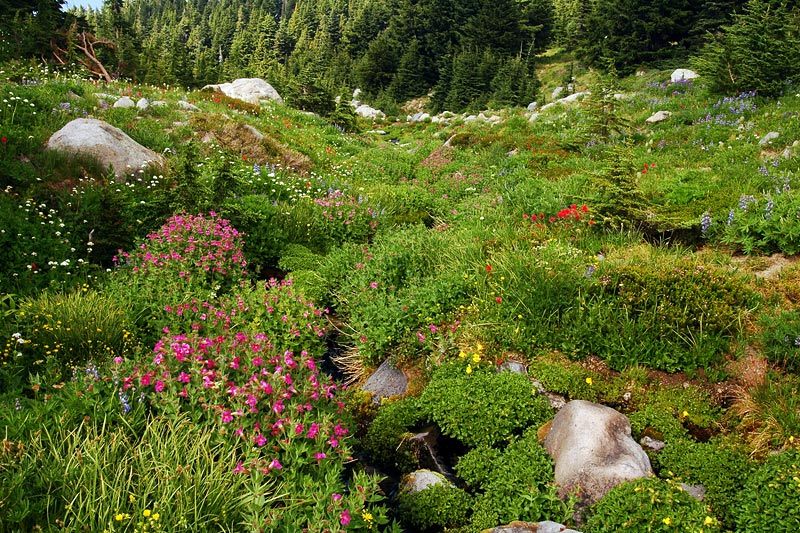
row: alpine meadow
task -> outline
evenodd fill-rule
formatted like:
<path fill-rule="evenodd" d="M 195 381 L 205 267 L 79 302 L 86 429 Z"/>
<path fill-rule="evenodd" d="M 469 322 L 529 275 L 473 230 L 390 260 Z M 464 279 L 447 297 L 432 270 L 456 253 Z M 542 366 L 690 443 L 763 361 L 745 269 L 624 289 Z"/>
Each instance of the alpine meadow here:
<path fill-rule="evenodd" d="M 47 0 L 0 0 L 0 532 L 187 533 L 520 533 L 797 533 L 800 523 L 800 2 L 779 0 L 106 0 L 98 7 Z"/>

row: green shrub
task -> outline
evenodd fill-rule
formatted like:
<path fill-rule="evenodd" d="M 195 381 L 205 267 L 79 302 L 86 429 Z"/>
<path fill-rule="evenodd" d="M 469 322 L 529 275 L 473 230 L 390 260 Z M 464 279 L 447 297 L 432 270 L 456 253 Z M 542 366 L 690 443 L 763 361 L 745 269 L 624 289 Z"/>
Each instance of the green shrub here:
<path fill-rule="evenodd" d="M 588 533 L 615 533 L 623 530 L 635 533 L 671 532 L 676 530 L 709 533 L 720 531 L 719 523 L 703 503 L 693 498 L 675 482 L 656 478 L 641 478 L 620 485 L 613 489 L 589 509 L 584 529 Z"/>
<path fill-rule="evenodd" d="M 687 439 L 672 441 L 661 451 L 653 455 L 662 476 L 669 476 L 676 481 L 692 484 L 702 484 L 705 490 L 704 501 L 708 503 L 716 516 L 720 519 L 723 526 L 733 527 L 733 516 L 735 512 L 738 494 L 744 485 L 752 469 L 746 450 L 732 446 L 718 440 L 713 440 L 706 443 L 699 443 Z"/>
<path fill-rule="evenodd" d="M 459 361 L 452 363 L 445 363 L 436 370 L 420 398 L 420 406 L 424 413 L 437 423 L 444 434 L 456 439 L 469 446 L 496 445 L 511 438 L 513 434 L 532 426 L 539 426 L 548 420 L 553 413 L 545 398 L 538 395 L 527 376 L 511 372 L 495 372 L 493 365 L 482 365 L 473 362 Z"/>
<path fill-rule="evenodd" d="M 377 465 L 407 473 L 419 467 L 418 460 L 404 444 L 404 438 L 409 435 L 409 431 L 420 422 L 423 416 L 419 408 L 418 399 L 411 397 L 406 397 L 393 402 L 382 405 L 361 442 L 365 450 L 369 453 L 372 460 Z"/>
<path fill-rule="evenodd" d="M 764 348 L 764 352 L 770 361 L 782 365 L 788 369 L 795 371 L 800 370 L 800 311 L 791 310 L 780 313 L 776 316 L 763 315 L 759 321 L 762 328 L 761 337 L 761 342 Z"/>
<path fill-rule="evenodd" d="M 744 533 L 754 533 L 780 531 L 800 531 L 800 508 L 797 504 L 800 491 L 800 452 L 795 449 L 772 456 L 749 477 L 740 495 L 740 502 L 734 511 L 735 515 L 736 531 Z"/>
<path fill-rule="evenodd" d="M 794 255 L 800 252 L 800 224 L 796 215 L 800 207 L 800 195 L 793 189 L 789 189 L 789 176 L 775 178 L 776 191 L 766 194 L 762 194 L 757 197 L 750 195 L 742 195 L 736 208 L 732 208 L 728 214 L 727 222 L 718 232 L 723 243 L 733 245 L 748 254 L 765 254 L 781 252 L 787 255 Z"/>
<path fill-rule="evenodd" d="M 730 341 L 738 335 L 745 317 L 758 301 L 754 292 L 740 279 L 709 266 L 679 262 L 603 269 L 595 275 L 587 312 L 591 317 L 595 311 L 609 320 L 589 320 L 598 326 L 592 338 L 596 353 L 605 359 L 612 368 L 620 370 L 634 363 L 669 371 L 690 370 L 711 365 L 719 361 L 728 348 Z"/>
<path fill-rule="evenodd" d="M 468 489 L 476 494 L 475 510 L 471 520 L 472 527 L 478 531 L 516 520 L 536 522 L 542 520 L 569 521 L 574 511 L 572 499 L 560 500 L 554 481 L 554 467 L 551 457 L 538 442 L 536 428 L 530 428 L 520 438 L 513 440 L 503 451 L 481 445 L 460 458 L 456 466 L 457 473 L 465 482 Z"/>
<path fill-rule="evenodd" d="M 740 427 L 747 430 L 746 437 L 755 454 L 764 454 L 770 450 L 783 448 L 792 444 L 800 433 L 800 377 L 790 374 L 783 376 L 770 372 L 762 383 L 741 392 L 731 407 L 731 411 L 740 417 Z"/>
<path fill-rule="evenodd" d="M 400 494 L 398 504 L 401 521 L 414 531 L 432 531 L 447 530 L 465 525 L 472 506 L 472 498 L 464 491 L 447 483 L 443 482 L 412 494 Z"/>

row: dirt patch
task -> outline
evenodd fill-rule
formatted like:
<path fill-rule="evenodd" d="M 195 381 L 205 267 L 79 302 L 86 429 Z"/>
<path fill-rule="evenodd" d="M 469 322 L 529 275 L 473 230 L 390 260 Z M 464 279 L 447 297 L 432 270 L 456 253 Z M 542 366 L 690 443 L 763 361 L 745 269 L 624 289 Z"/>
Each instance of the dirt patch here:
<path fill-rule="evenodd" d="M 735 381 L 740 387 L 749 388 L 754 387 L 764 383 L 768 372 L 769 366 L 767 361 L 755 348 L 748 346 L 745 350 L 745 354 L 742 358 L 729 362 L 726 368 L 727 372 L 731 375 L 731 380 Z"/>

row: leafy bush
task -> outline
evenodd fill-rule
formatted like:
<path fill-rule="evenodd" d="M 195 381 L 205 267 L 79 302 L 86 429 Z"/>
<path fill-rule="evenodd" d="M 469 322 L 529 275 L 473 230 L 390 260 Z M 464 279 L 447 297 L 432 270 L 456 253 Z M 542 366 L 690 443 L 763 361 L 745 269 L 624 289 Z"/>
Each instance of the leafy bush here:
<path fill-rule="evenodd" d="M 469 446 L 496 445 L 510 438 L 513 434 L 531 426 L 539 426 L 549 419 L 553 413 L 545 398 L 537 394 L 527 376 L 510 372 L 495 372 L 493 365 L 480 365 L 480 354 L 469 362 L 463 361 L 442 364 L 434 373 L 430 382 L 420 398 L 420 406 L 424 413 L 437 423 L 443 433 Z"/>
<path fill-rule="evenodd" d="M 738 495 L 747 480 L 752 469 L 747 453 L 744 449 L 726 445 L 723 441 L 713 440 L 703 444 L 687 440 L 677 440 L 668 443 L 666 447 L 654 456 L 659 466 L 662 477 L 668 475 L 676 481 L 692 484 L 702 484 L 705 490 L 704 501 L 708 503 L 716 516 L 720 519 L 723 526 L 733 527 L 733 516 L 736 511 Z"/>
<path fill-rule="evenodd" d="M 753 195 L 742 195 L 736 208 L 730 210 L 725 226 L 721 230 L 721 239 L 723 243 L 734 245 L 748 254 L 781 252 L 787 255 L 793 255 L 800 252 L 800 223 L 795 215 L 800 209 L 800 196 L 795 190 L 790 189 L 789 178 L 785 177 L 785 181 L 779 180 L 775 191 L 757 198 Z"/>
<path fill-rule="evenodd" d="M 418 400 L 412 397 L 408 397 L 382 405 L 361 442 L 365 450 L 369 453 L 372 460 L 376 465 L 396 469 L 402 472 L 407 473 L 419 467 L 418 460 L 408 449 L 402 445 L 404 436 L 408 435 L 409 430 L 419 423 L 422 415 L 419 409 Z"/>
<path fill-rule="evenodd" d="M 762 315 L 760 322 L 762 328 L 761 340 L 765 353 L 770 361 L 783 365 L 788 369 L 796 371 L 800 370 L 800 311 L 792 310 L 780 313 L 776 316 Z"/>
<path fill-rule="evenodd" d="M 604 269 L 593 276 L 589 315 L 606 316 L 609 320 L 590 320 L 601 328 L 590 338 L 596 343 L 595 350 L 613 368 L 618 370 L 636 363 L 668 371 L 689 370 L 711 365 L 719 360 L 733 338 L 739 333 L 744 316 L 758 301 L 754 292 L 741 280 L 708 266 L 685 263 L 642 266 L 624 266 L 614 269 Z"/>
<path fill-rule="evenodd" d="M 414 531 L 433 531 L 446 530 L 465 525 L 472 505 L 472 498 L 463 490 L 444 482 L 434 485 L 423 490 L 412 494 L 401 494 L 398 499 L 399 512 L 403 522 Z"/>
<path fill-rule="evenodd" d="M 521 437 L 514 440 L 502 451 L 482 445 L 470 451 L 460 459 L 456 466 L 457 473 L 466 482 L 468 489 L 475 492 L 477 497 L 471 525 L 475 530 L 482 530 L 515 520 L 536 522 L 542 520 L 569 521 L 574 511 L 572 499 L 560 500 L 554 481 L 554 467 L 551 457 L 538 442 L 535 428 L 531 428 Z"/>
<path fill-rule="evenodd" d="M 800 452 L 795 449 L 772 456 L 749 477 L 740 495 L 740 504 L 734 509 L 737 531 L 744 533 L 752 533 L 774 531 L 796 531 L 800 526 L 800 508 L 797 504 L 797 497 L 800 487 Z"/>
<path fill-rule="evenodd" d="M 675 482 L 656 478 L 641 478 L 620 485 L 613 489 L 589 509 L 584 529 L 588 533 L 615 533 L 622 530 L 638 533 L 667 532 L 678 530 L 709 533 L 720 531 L 719 523 L 702 502 L 693 498 Z"/>

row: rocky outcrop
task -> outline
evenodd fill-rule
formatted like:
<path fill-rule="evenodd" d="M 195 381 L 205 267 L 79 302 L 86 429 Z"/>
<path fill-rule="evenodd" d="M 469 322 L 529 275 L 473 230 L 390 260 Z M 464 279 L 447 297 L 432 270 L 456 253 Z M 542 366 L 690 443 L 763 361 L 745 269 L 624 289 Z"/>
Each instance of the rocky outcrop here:
<path fill-rule="evenodd" d="M 64 151 L 94 157 L 107 168 L 113 167 L 117 178 L 122 178 L 126 175 L 152 164 L 160 165 L 164 163 L 163 157 L 136 142 L 121 130 L 101 120 L 80 118 L 70 122 L 51 136 L 46 145 L 47 149 Z"/>
<path fill-rule="evenodd" d="M 556 415 L 544 440 L 544 446 L 553 458 L 555 465 L 555 480 L 564 493 L 576 487 L 581 487 L 585 504 L 595 503 L 614 487 L 626 481 L 651 475 L 652 471 L 648 457 L 641 447 L 631 438 L 631 427 L 627 418 L 612 408 L 582 400 L 575 400 L 567 403 Z"/>

